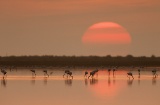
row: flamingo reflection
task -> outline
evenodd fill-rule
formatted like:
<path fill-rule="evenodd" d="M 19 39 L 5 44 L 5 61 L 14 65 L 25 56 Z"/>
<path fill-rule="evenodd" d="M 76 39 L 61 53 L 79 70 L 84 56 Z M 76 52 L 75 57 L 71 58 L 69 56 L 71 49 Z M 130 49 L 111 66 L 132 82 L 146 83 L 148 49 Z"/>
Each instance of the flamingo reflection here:
<path fill-rule="evenodd" d="M 72 86 L 72 79 L 67 79 L 69 78 L 65 79 L 65 85 L 70 86 Z"/>
<path fill-rule="evenodd" d="M 2 86 L 6 87 L 7 83 L 6 79 L 2 78 L 4 79 L 1 79 L 1 84 Z"/>
<path fill-rule="evenodd" d="M 156 78 L 154 76 L 152 80 L 152 85 L 155 85 L 156 83 Z"/>
<path fill-rule="evenodd" d="M 93 85 L 98 83 L 98 79 L 93 78 L 91 79 L 90 80 L 90 85 Z"/>
<path fill-rule="evenodd" d="M 44 77 L 44 85 L 47 85 L 48 79 L 47 77 Z"/>
<path fill-rule="evenodd" d="M 35 77 L 32 77 L 31 82 L 34 86 L 35 83 Z"/>
<path fill-rule="evenodd" d="M 111 82 L 110 77 L 108 77 L 108 84 L 110 87 Z"/>
<path fill-rule="evenodd" d="M 133 79 L 131 79 L 127 80 L 128 87 L 129 85 L 130 87 L 133 83 Z"/>
<path fill-rule="evenodd" d="M 88 79 L 85 78 L 85 84 L 87 87 L 88 83 Z"/>

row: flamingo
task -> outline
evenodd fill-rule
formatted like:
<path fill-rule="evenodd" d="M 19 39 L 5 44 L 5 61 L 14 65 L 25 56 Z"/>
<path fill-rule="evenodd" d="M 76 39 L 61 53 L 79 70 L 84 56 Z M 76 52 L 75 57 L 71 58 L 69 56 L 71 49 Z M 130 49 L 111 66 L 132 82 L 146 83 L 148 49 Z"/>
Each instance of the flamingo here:
<path fill-rule="evenodd" d="M 138 69 L 139 79 L 140 77 L 140 71 L 142 70 Z"/>
<path fill-rule="evenodd" d="M 68 74 L 71 78 L 72 77 L 73 80 L 72 72 L 68 71 L 70 72 L 67 72 L 67 76 Z"/>
<path fill-rule="evenodd" d="M 84 77 L 87 77 L 88 72 L 86 70 L 85 73 Z"/>
<path fill-rule="evenodd" d="M 130 76 L 134 79 L 133 74 L 130 72 L 128 72 L 127 75 L 128 78 L 129 76 L 129 80 L 130 79 L 129 75 Z"/>
<path fill-rule="evenodd" d="M 69 70 L 65 70 L 64 74 L 63 75 L 63 79 L 65 74 L 67 74 L 68 77 L 68 72 L 71 72 Z"/>
<path fill-rule="evenodd" d="M 98 73 L 99 70 L 97 69 L 95 70 L 89 73 L 91 74 L 88 76 L 88 80 L 91 76 L 93 79 L 93 76 L 97 73 Z"/>
<path fill-rule="evenodd" d="M 46 74 L 49 78 L 48 72 L 47 74 L 47 70 L 43 70 L 45 76 Z"/>
<path fill-rule="evenodd" d="M 113 68 L 113 76 L 114 78 L 114 73 L 116 70 L 116 68 Z"/>
<path fill-rule="evenodd" d="M 108 72 L 108 73 L 110 77 L 110 73 L 111 69 L 109 67 Z"/>
<path fill-rule="evenodd" d="M 1 69 L 1 71 L 3 74 L 3 80 L 5 75 L 6 76 L 7 76 L 7 72 L 3 69 Z"/>
<path fill-rule="evenodd" d="M 154 69 L 152 71 L 154 79 L 155 78 L 158 76 L 157 71 L 158 70 Z"/>
<path fill-rule="evenodd" d="M 35 70 L 30 70 L 32 73 L 32 77 L 34 73 L 35 77 L 36 75 Z"/>

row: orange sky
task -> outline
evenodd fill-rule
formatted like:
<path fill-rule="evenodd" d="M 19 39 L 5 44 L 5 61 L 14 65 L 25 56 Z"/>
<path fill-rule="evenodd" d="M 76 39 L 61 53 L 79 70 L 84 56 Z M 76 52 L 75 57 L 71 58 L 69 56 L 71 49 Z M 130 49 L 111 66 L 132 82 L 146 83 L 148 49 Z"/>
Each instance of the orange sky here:
<path fill-rule="evenodd" d="M 160 25 L 160 2 L 157 0 L 118 0 L 60 0 L 0 0 L 0 48 L 1 50 L 0 55 L 39 55 L 106 55 L 110 54 L 113 55 L 124 55 L 131 54 L 137 56 L 143 55 L 150 56 L 153 54 L 159 56 L 160 33 L 159 29 Z M 90 47 L 84 46 L 81 40 L 83 35 L 90 26 L 96 23 L 103 22 L 108 22 L 110 21 L 117 23 L 124 27 L 131 36 L 132 38 L 132 42 L 129 46 L 116 45 L 98 46 L 98 45 Z"/>

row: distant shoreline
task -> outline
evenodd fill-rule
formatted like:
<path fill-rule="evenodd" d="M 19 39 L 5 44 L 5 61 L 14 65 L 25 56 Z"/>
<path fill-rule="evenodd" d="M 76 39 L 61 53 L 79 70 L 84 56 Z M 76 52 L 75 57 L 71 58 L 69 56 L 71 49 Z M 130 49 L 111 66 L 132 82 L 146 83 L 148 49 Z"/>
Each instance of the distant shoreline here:
<path fill-rule="evenodd" d="M 134 57 L 131 55 L 129 55 L 124 57 L 120 56 L 113 57 L 108 55 L 109 56 L 102 56 L 104 57 L 96 56 L 12 56 L 0 57 L 0 65 L 3 66 L 18 66 L 22 67 L 31 66 L 44 66 L 61 67 L 66 67 L 64 66 L 73 67 L 102 67 L 119 66 L 144 66 L 146 67 L 153 66 L 151 67 L 160 66 L 160 57 L 153 57 L 155 56 L 149 57 L 144 57 L 146 56 L 138 57 Z"/>

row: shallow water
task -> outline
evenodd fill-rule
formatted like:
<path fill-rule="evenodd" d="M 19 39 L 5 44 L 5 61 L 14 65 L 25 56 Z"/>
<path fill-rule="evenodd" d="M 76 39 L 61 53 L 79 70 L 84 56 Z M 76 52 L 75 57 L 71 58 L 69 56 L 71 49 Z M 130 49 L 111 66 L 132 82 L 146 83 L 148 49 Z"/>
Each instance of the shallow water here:
<path fill-rule="evenodd" d="M 160 103 L 159 96 L 160 98 L 160 81 L 159 77 L 157 78 L 152 78 L 152 73 L 150 68 L 141 71 L 141 75 L 139 79 L 137 70 L 131 70 L 133 74 L 135 79 L 130 79 L 125 75 L 130 69 L 121 69 L 115 72 L 115 74 L 113 77 L 112 72 L 109 77 L 107 69 L 101 69 L 98 73 L 98 75 L 95 75 L 94 79 L 84 79 L 84 72 L 93 70 L 93 68 L 89 69 L 81 69 L 79 68 L 75 69 L 71 69 L 74 77 L 72 81 L 72 79 L 63 78 L 64 69 L 58 68 L 60 69 L 54 68 L 56 69 L 49 69 L 47 73 L 53 72 L 53 74 L 48 78 L 43 75 L 42 69 L 36 69 L 37 77 L 32 77 L 32 73 L 27 69 L 20 69 L 12 71 L 7 70 L 8 74 L 6 79 L 2 79 L 2 75 L 1 74 L 0 97 L 0 105 L 86 105 L 90 104 L 95 105 L 108 105 L 106 104 L 113 105 L 159 105 Z"/>

